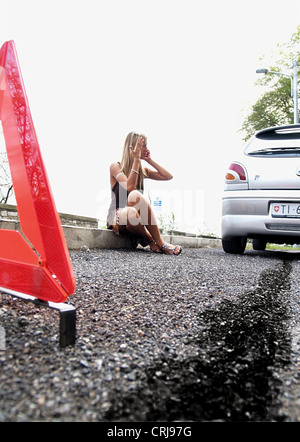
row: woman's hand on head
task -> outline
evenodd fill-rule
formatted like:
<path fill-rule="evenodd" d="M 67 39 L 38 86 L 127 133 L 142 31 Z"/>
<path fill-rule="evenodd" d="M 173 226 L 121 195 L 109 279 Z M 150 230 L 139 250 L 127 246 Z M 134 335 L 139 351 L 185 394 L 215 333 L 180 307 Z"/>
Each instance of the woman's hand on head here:
<path fill-rule="evenodd" d="M 131 153 L 134 160 L 135 159 L 140 160 L 142 156 L 142 150 L 144 141 L 142 137 L 138 137 L 135 147 L 133 149 L 133 146 L 130 146 Z"/>

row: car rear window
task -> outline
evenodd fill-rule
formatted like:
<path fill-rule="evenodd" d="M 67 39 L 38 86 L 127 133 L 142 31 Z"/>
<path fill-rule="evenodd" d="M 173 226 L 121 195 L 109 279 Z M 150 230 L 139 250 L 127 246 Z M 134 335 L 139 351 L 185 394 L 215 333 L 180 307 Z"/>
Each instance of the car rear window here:
<path fill-rule="evenodd" d="M 300 133 L 294 134 L 275 134 L 270 137 L 254 137 L 246 146 L 244 152 L 246 155 L 255 156 L 281 156 L 296 157 L 300 156 Z"/>

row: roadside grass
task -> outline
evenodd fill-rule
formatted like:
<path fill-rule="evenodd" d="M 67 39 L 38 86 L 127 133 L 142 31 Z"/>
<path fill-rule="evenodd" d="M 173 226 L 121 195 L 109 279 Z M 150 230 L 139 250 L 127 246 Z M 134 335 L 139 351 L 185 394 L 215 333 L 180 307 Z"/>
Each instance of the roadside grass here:
<path fill-rule="evenodd" d="M 300 250 L 300 244 L 289 245 L 287 244 L 281 244 L 267 243 L 266 250 Z M 246 248 L 248 249 L 252 249 L 252 241 L 249 241 Z"/>
<path fill-rule="evenodd" d="M 298 244 L 293 245 L 281 244 L 277 244 L 267 243 L 266 250 L 300 250 L 300 245 Z"/>

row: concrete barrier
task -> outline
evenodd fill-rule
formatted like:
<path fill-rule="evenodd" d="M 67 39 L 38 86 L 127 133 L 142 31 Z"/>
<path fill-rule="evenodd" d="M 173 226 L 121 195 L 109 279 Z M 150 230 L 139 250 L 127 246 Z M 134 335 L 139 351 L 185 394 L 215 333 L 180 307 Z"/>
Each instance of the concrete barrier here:
<path fill-rule="evenodd" d="M 115 249 L 128 248 L 132 249 L 137 247 L 137 243 L 134 238 L 124 237 L 120 237 L 116 235 L 110 230 L 98 228 L 84 227 L 69 225 L 62 225 L 64 232 L 68 248 L 71 250 L 90 249 L 96 248 L 107 249 Z M 221 240 L 217 238 L 189 236 L 174 231 L 167 235 L 162 235 L 165 242 L 175 245 L 179 245 L 185 248 L 210 247 L 221 247 Z M 0 229 L 20 230 L 20 225 L 18 220 L 0 219 Z"/>
<path fill-rule="evenodd" d="M 136 248 L 137 244 L 135 240 L 127 237 L 119 237 L 110 230 L 104 229 L 90 229 L 68 226 L 63 226 L 64 231 L 68 247 L 71 249 L 77 249 L 86 248 L 90 249 L 95 248 L 106 248 L 110 249 L 119 248 Z M 180 235 L 179 236 L 171 235 L 162 235 L 164 241 L 174 245 L 179 245 L 185 248 L 210 247 L 221 247 L 221 240 L 216 238 L 189 237 Z"/>
<path fill-rule="evenodd" d="M 76 250 L 80 249 L 84 247 L 89 249 L 94 248 L 105 248 L 109 249 L 122 248 L 136 248 L 137 242 L 127 237 L 120 237 L 115 234 L 110 230 L 104 229 L 91 229 L 80 227 L 67 226 L 63 226 L 63 228 L 68 248 Z"/>

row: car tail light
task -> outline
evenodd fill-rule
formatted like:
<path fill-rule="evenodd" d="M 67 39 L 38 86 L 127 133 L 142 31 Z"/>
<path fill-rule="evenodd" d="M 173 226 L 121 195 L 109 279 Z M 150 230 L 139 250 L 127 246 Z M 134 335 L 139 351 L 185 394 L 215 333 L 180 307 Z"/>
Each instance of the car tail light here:
<path fill-rule="evenodd" d="M 225 177 L 226 181 L 234 182 L 233 181 L 239 182 L 241 181 L 246 182 L 247 180 L 247 176 L 245 168 L 240 164 L 236 163 L 231 163 L 229 167 Z"/>

